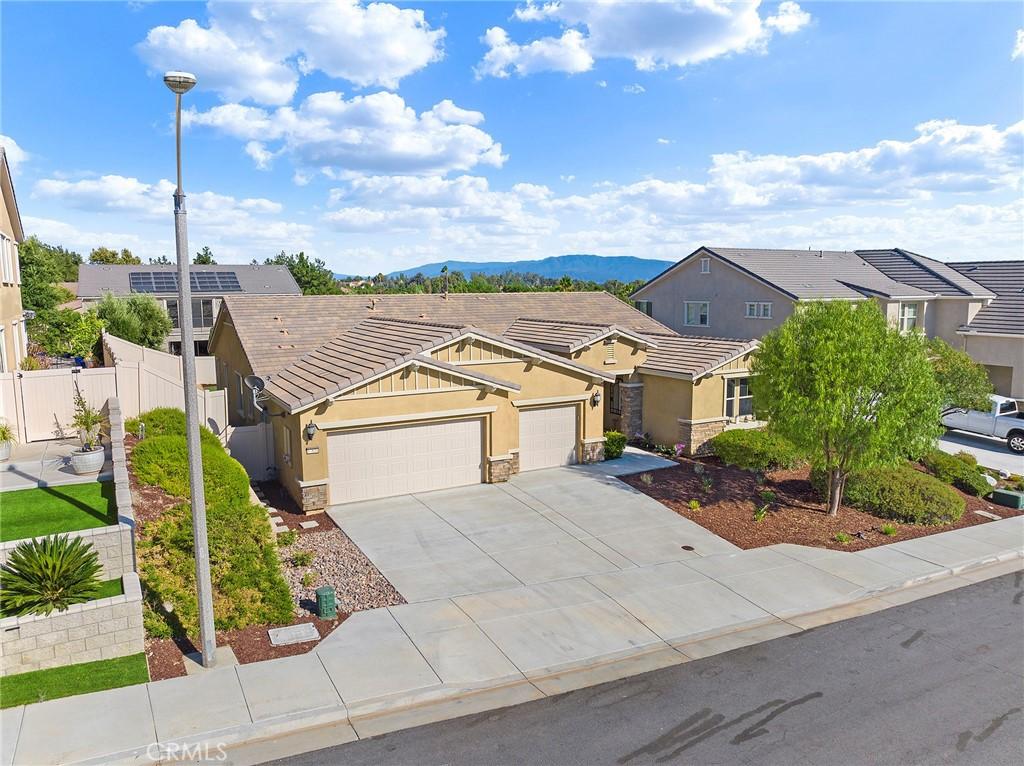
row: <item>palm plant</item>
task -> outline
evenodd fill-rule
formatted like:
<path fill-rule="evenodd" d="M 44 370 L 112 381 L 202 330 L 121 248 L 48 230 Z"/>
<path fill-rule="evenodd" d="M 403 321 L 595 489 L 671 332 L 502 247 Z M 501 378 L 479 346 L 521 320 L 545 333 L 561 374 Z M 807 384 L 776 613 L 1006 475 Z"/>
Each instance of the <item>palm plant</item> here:
<path fill-rule="evenodd" d="M 26 541 L 16 547 L 9 557 L 8 562 L 0 568 L 0 610 L 6 617 L 33 614 L 50 615 L 54 610 L 63 611 L 73 604 L 89 601 L 96 593 L 100 583 L 98 576 L 101 569 L 96 552 L 80 538 L 61 535 Z"/>

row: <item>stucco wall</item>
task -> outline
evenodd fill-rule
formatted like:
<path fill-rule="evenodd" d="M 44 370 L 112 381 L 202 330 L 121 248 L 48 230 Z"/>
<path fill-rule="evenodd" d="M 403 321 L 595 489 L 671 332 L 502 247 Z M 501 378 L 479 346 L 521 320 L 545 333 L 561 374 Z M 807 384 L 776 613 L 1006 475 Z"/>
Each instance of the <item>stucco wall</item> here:
<path fill-rule="evenodd" d="M 246 356 L 233 326 L 228 320 L 227 312 L 220 312 L 212 332 L 213 336 L 210 351 L 216 358 L 216 378 L 218 387 L 223 388 L 227 394 L 227 404 L 229 424 L 233 426 L 249 425 L 258 422 L 257 411 L 246 412 L 240 405 L 239 389 L 236 374 L 244 376 L 252 374 L 252 369 Z"/>
<path fill-rule="evenodd" d="M 11 274 L 15 281 L 7 282 L 0 282 L 0 324 L 3 328 L 4 357 L 7 361 L 7 371 L 15 371 L 17 362 L 24 354 L 21 346 L 22 334 L 20 325 L 23 310 L 20 285 L 16 283 L 17 274 Z M 0 232 L 11 241 L 13 265 L 17 268 L 17 248 L 12 220 L 6 204 L 0 204 Z"/>
<path fill-rule="evenodd" d="M 641 373 L 640 377 L 644 385 L 643 396 L 643 428 L 653 441 L 660 444 L 672 445 L 678 440 L 679 428 L 678 419 L 688 417 L 692 405 L 693 387 L 691 383 L 685 380 Z"/>
<path fill-rule="evenodd" d="M 759 338 L 782 323 L 792 312 L 794 303 L 787 296 L 740 271 L 712 255 L 710 274 L 700 274 L 700 260 L 702 253 L 657 282 L 639 290 L 633 299 L 652 301 L 652 317 L 681 334 L 735 338 Z M 685 326 L 685 301 L 709 301 L 709 327 Z M 772 319 L 745 319 L 745 302 L 772 302 Z"/>
<path fill-rule="evenodd" d="M 963 349 L 975 360 L 989 367 L 1011 368 L 1013 372 L 1008 375 L 1005 370 L 995 370 L 995 375 L 991 375 L 998 394 L 1024 400 L 1024 339 L 1018 336 L 1014 337 L 977 336 L 963 334 Z"/>
<path fill-rule="evenodd" d="M 574 362 L 608 373 L 614 373 L 623 375 L 631 373 L 635 367 L 642 365 L 646 359 L 646 351 L 641 349 L 637 343 L 630 339 L 619 337 L 614 343 L 614 357 L 612 361 L 607 360 L 607 354 L 604 340 L 599 341 L 589 348 L 580 350 L 569 356 Z"/>

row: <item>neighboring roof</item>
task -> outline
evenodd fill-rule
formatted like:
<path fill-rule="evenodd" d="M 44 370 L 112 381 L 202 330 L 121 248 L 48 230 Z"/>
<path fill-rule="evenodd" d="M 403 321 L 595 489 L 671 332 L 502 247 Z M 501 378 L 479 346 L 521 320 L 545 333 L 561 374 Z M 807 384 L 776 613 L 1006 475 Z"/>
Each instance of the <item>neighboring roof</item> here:
<path fill-rule="evenodd" d="M 572 322 L 524 317 L 516 320 L 504 333 L 505 337 L 514 339 L 539 348 L 544 348 L 563 353 L 571 353 L 609 337 L 617 335 L 630 338 L 639 343 L 647 345 L 653 344 L 649 338 L 614 325 L 585 322 Z"/>
<path fill-rule="evenodd" d="M 177 267 L 173 265 L 142 264 L 138 265 L 109 265 L 84 263 L 79 266 L 78 297 L 86 299 L 100 298 L 108 292 L 117 295 L 128 295 L 133 293 L 133 280 L 139 287 L 140 278 L 151 284 L 155 283 L 158 289 L 146 289 L 146 293 L 156 295 L 175 295 L 177 288 L 176 276 Z M 190 265 L 190 273 L 194 280 L 211 281 L 210 289 L 204 289 L 201 294 L 194 290 L 196 297 L 207 296 L 221 296 L 228 293 L 218 286 L 214 278 L 223 275 L 233 275 L 237 282 L 237 289 L 232 289 L 233 294 L 266 295 L 300 295 L 301 291 L 286 266 L 276 265 L 219 264 L 215 265 Z"/>
<path fill-rule="evenodd" d="M 647 336 L 656 333 L 671 333 L 670 329 L 609 294 L 602 292 L 533 293 L 450 294 L 447 298 L 440 294 L 298 296 L 291 297 L 226 296 L 220 322 L 230 318 L 255 375 L 273 375 L 316 348 L 367 318 L 380 317 L 446 324 L 455 327 L 472 327 L 501 337 L 520 318 L 533 317 L 572 322 L 597 319 L 627 331 Z"/>
<path fill-rule="evenodd" d="M 982 261 L 978 262 L 961 262 L 948 264 L 953 269 L 997 294 L 996 298 L 980 309 L 970 323 L 959 328 L 963 332 L 971 332 L 1014 335 L 1024 335 L 1024 261 Z"/>
<path fill-rule="evenodd" d="M 9 164 L 4 147 L 0 147 L 0 194 L 2 194 L 4 203 L 7 207 L 9 216 L 11 220 L 15 242 L 20 243 L 25 239 L 23 227 L 18 207 Z"/>
<path fill-rule="evenodd" d="M 989 289 L 966 277 L 945 263 L 899 248 L 893 248 L 882 250 L 861 250 L 855 251 L 859 256 L 890 278 L 899 282 L 942 296 L 959 296 L 989 298 L 994 296 Z"/>
<path fill-rule="evenodd" d="M 644 372 L 664 373 L 696 379 L 711 372 L 732 360 L 757 348 L 759 344 L 757 340 L 742 340 L 667 334 L 652 336 L 657 345 L 648 351 L 646 361 L 638 369 Z"/>

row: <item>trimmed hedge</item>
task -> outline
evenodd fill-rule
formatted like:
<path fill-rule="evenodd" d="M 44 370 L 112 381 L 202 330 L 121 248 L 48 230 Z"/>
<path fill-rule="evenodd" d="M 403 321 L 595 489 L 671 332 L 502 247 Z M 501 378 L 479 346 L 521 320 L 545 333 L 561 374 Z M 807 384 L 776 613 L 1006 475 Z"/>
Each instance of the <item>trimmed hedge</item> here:
<path fill-rule="evenodd" d="M 962 517 L 966 507 L 966 501 L 943 482 L 908 465 L 893 467 L 877 467 L 853 474 L 847 480 L 844 495 L 844 502 L 853 507 L 881 518 L 890 519 L 904 523 L 935 525 L 954 523 Z M 824 494 L 826 482 L 823 472 L 813 471 L 811 476 L 812 483 L 819 492 Z"/>
<path fill-rule="evenodd" d="M 605 439 L 605 444 L 604 455 L 606 460 L 614 459 L 619 457 L 623 454 L 627 440 L 625 435 L 616 431 L 606 431 L 604 435 Z"/>
<path fill-rule="evenodd" d="M 185 436 L 185 415 L 183 410 L 169 407 L 154 409 L 126 421 L 125 428 L 127 432 L 138 435 L 141 424 L 145 423 L 146 437 L 151 437 L 165 435 Z M 200 425 L 200 438 L 202 442 L 215 443 L 219 444 L 219 440 L 211 430 L 205 426 Z"/>
<path fill-rule="evenodd" d="M 976 460 L 965 452 L 951 455 L 936 449 L 928 452 L 921 458 L 921 462 L 928 471 L 944 483 L 951 484 L 964 492 L 976 496 L 983 496 L 989 493 L 992 489 L 984 475 L 977 466 Z"/>
<path fill-rule="evenodd" d="M 216 628 L 235 629 L 258 624 L 291 622 L 293 606 L 290 591 L 282 575 L 276 549 L 264 509 L 249 501 L 249 479 L 243 467 L 229 455 L 209 431 L 209 438 L 203 438 L 201 446 L 206 497 L 208 533 Z M 148 635 L 156 637 L 197 636 L 198 629 L 191 515 L 186 443 L 182 435 L 174 433 L 176 417 L 157 417 L 152 431 L 147 421 L 147 437 L 136 444 L 131 455 L 132 469 L 140 482 L 154 485 L 185 501 L 142 525 L 138 540 L 139 572 L 145 595 L 144 621 Z"/>
<path fill-rule="evenodd" d="M 714 453 L 727 464 L 752 471 L 765 472 L 773 469 L 794 467 L 803 461 L 796 447 L 786 439 L 765 429 L 730 429 L 716 436 L 709 442 Z"/>

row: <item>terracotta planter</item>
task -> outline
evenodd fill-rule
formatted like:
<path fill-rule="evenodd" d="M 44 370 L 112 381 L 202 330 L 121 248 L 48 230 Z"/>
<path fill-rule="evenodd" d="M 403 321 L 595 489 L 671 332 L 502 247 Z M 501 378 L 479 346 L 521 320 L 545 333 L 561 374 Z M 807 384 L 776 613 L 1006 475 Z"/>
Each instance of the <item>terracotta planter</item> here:
<path fill-rule="evenodd" d="M 0 444 L 0 462 L 6 461 L 10 458 L 12 451 L 12 441 L 2 441 Z"/>
<path fill-rule="evenodd" d="M 70 458 L 72 468 L 75 473 L 79 475 L 97 473 L 101 470 L 105 460 L 104 448 L 100 446 L 90 450 L 81 449 L 73 451 Z"/>

